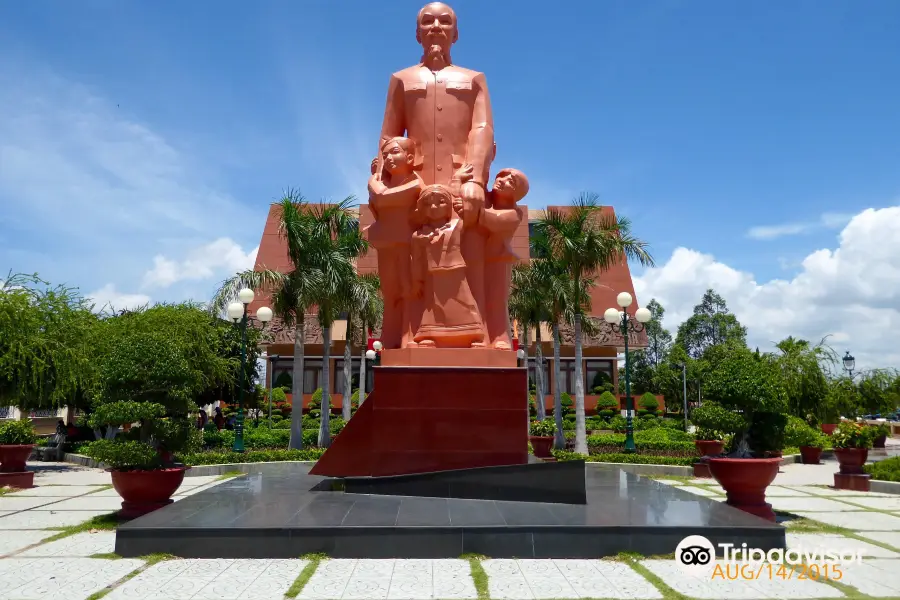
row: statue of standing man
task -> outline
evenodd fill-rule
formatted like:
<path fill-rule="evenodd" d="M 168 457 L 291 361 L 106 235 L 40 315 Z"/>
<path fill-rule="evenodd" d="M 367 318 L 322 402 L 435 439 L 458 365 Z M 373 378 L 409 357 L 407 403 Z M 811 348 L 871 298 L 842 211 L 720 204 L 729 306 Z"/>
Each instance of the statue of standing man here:
<path fill-rule="evenodd" d="M 453 65 L 450 54 L 451 47 L 458 39 L 457 18 L 452 8 L 442 2 L 433 2 L 423 7 L 417 15 L 416 38 L 423 48 L 423 55 L 420 63 L 391 75 L 379 145 L 378 164 L 374 165 L 375 177 L 380 177 L 384 171 L 384 155 L 382 150 L 391 139 L 406 137 L 414 141 L 417 150 L 416 169 L 425 186 L 440 185 L 450 187 L 453 176 L 463 165 L 471 165 L 471 177 L 459 186 L 463 226 L 461 249 L 466 265 L 468 285 L 480 312 L 485 311 L 485 290 L 484 271 L 485 233 L 478 225 L 485 210 L 486 184 L 494 154 L 493 121 L 485 74 Z M 421 302 L 405 291 L 409 288 L 382 272 L 382 292 L 386 303 L 381 341 L 386 349 L 415 346 L 411 335 L 417 330 L 423 309 Z M 485 331 L 484 341 L 489 342 Z"/>

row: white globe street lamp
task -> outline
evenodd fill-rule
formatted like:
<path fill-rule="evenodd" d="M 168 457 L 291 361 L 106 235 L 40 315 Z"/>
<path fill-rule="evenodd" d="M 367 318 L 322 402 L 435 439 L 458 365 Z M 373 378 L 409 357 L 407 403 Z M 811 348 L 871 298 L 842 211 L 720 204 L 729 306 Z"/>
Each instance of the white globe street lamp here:
<path fill-rule="evenodd" d="M 375 340 L 373 344 L 373 349 L 374 347 L 375 352 L 379 352 L 383 349 L 383 345 L 381 341 L 379 340 Z"/>
<path fill-rule="evenodd" d="M 235 324 L 239 324 L 241 331 L 241 367 L 240 386 L 238 392 L 238 411 L 235 428 L 235 436 L 233 447 L 234 452 L 244 452 L 243 426 L 244 420 L 243 404 L 246 373 L 247 317 L 247 309 L 249 304 L 253 302 L 255 295 L 252 289 L 242 288 L 238 293 L 238 301 L 230 303 L 227 307 L 226 312 L 228 316 Z M 268 306 L 263 306 L 257 309 L 256 318 L 264 324 L 272 320 L 273 312 Z"/>
<path fill-rule="evenodd" d="M 367 360 L 375 360 L 375 359 L 377 355 L 375 351 L 376 350 L 370 349 L 366 351 L 365 356 Z"/>

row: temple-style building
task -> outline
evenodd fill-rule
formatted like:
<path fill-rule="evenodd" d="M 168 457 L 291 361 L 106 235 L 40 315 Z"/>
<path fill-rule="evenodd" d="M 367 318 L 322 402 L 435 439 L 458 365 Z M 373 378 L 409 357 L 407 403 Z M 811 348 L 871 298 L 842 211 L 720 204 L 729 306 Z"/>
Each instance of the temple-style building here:
<path fill-rule="evenodd" d="M 592 410 L 596 402 L 592 389 L 608 377 L 616 385 L 618 381 L 618 354 L 624 349 L 621 335 L 603 333 L 597 336 L 584 336 L 584 371 L 587 410 Z M 605 309 L 616 306 L 616 296 L 624 290 L 636 298 L 629 312 L 641 305 L 636 297 L 628 264 L 624 260 L 612 268 L 599 274 L 591 291 L 591 316 L 601 321 Z M 322 361 L 323 351 L 321 330 L 315 315 L 307 316 L 303 393 L 305 406 L 317 388 L 321 387 L 323 374 Z M 291 269 L 284 242 L 279 236 L 277 205 L 270 208 L 260 243 L 255 269 L 267 268 L 285 272 Z M 284 327 L 276 317 L 269 326 L 274 334 L 273 343 L 267 347 L 267 355 L 279 355 L 268 378 L 268 385 L 282 373 L 292 371 L 294 339 L 294 329 Z M 330 372 L 333 408 L 340 407 L 344 392 L 343 357 L 346 340 L 346 320 L 341 319 L 333 325 Z M 574 336 L 572 328 L 565 325 L 561 328 L 561 390 L 575 396 Z M 521 223 L 511 243 L 513 250 L 525 261 L 530 260 L 529 238 L 542 210 L 528 210 L 528 220 Z M 545 374 L 544 381 L 551 383 L 547 386 L 546 405 L 552 407 L 553 356 L 552 333 L 545 324 L 541 332 Z M 373 248 L 358 261 L 357 268 L 360 273 L 377 273 L 377 254 Z M 365 348 L 360 347 L 362 340 L 357 332 L 353 348 L 352 371 L 356 382 Z M 530 377 L 533 383 L 536 366 L 535 355 L 535 333 L 533 329 L 529 334 L 530 346 L 528 350 Z M 358 208 L 360 227 L 365 228 L 374 221 L 367 205 Z M 644 348 L 647 344 L 644 332 L 630 336 L 629 348 Z M 261 305 L 272 305 L 266 293 L 258 293 L 250 309 L 250 315 Z M 372 370 L 367 368 L 367 389 L 372 390 Z M 378 334 L 376 329 L 365 340 L 369 347 Z M 606 206 L 601 209 L 604 215 L 614 215 L 613 208 Z M 521 343 L 523 339 L 521 330 L 517 334 Z M 553 207 L 562 210 L 566 207 Z"/>

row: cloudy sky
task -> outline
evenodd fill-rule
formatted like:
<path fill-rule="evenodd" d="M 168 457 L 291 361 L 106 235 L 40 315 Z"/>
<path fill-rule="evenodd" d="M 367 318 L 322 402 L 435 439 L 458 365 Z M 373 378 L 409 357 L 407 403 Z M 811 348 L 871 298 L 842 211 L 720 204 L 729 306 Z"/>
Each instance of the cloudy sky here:
<path fill-rule="evenodd" d="M 636 234 L 650 242 L 658 267 L 634 270 L 639 303 L 656 296 L 667 308 L 669 327 L 686 317 L 707 287 L 716 288 L 750 330 L 750 342 L 765 348 L 788 334 L 817 340 L 829 334 L 836 351 L 851 350 L 863 366 L 900 366 L 900 128 L 900 4 L 892 0 L 795 0 L 765 3 L 670 0 L 549 3 L 459 0 L 460 35 L 453 62 L 486 72 L 491 91 L 498 146 L 497 167 L 518 166 L 531 177 L 530 207 L 564 204 L 579 191 L 592 190 L 633 221 Z M 364 194 L 369 161 L 375 149 L 389 73 L 418 61 L 413 24 L 420 2 L 237 1 L 79 0 L 77 2 L 0 2 L 0 271 L 37 272 L 48 280 L 76 285 L 99 302 L 122 307 L 151 300 L 208 299 L 220 279 L 253 263 L 269 203 L 291 186 L 314 200 Z"/>

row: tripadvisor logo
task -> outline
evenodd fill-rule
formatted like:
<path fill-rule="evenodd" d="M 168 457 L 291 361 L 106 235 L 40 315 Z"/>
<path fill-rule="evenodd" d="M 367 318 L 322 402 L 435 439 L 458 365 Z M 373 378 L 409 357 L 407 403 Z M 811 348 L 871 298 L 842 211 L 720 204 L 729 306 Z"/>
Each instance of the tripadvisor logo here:
<path fill-rule="evenodd" d="M 850 548 L 846 549 L 798 548 L 764 550 L 750 547 L 745 543 L 738 546 L 732 543 L 720 543 L 718 546 L 722 564 L 748 563 L 757 565 L 763 563 L 797 565 L 811 564 L 824 565 L 834 565 L 854 563 L 862 564 L 862 550 Z M 675 552 L 676 561 L 685 573 L 697 577 L 711 577 L 721 571 L 721 564 L 716 571 L 716 545 L 703 536 L 694 535 L 684 538 L 678 545 Z"/>

